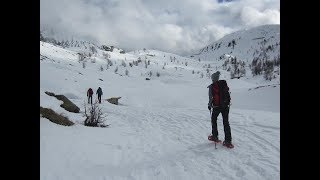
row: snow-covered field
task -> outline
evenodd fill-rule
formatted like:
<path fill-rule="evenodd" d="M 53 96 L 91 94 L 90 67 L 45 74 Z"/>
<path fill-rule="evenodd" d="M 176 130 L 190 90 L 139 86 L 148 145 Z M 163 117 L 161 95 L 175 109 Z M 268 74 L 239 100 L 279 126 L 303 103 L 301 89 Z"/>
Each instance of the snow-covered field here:
<path fill-rule="evenodd" d="M 40 172 L 41 180 L 85 180 L 92 179 L 97 180 L 112 179 L 116 180 L 129 179 L 145 180 L 154 179 L 188 179 L 192 180 L 199 179 L 205 180 L 220 179 L 280 179 L 280 90 L 279 79 L 267 82 L 260 78 L 253 78 L 229 79 L 229 73 L 221 70 L 221 78 L 226 79 L 230 87 L 232 102 L 229 117 L 233 141 L 235 149 L 228 149 L 218 144 L 216 150 L 213 143 L 208 141 L 207 137 L 211 132 L 210 114 L 207 108 L 208 98 L 208 91 L 207 86 L 212 82 L 206 75 L 206 68 L 202 67 L 209 62 L 212 66 L 210 73 L 215 72 L 215 62 L 204 61 L 200 62 L 173 54 L 151 50 L 121 54 L 117 52 L 109 52 L 114 63 L 108 70 L 100 71 L 100 66 L 106 67 L 106 61 L 102 57 L 102 51 L 98 51 L 95 63 L 87 62 L 85 68 L 78 61 L 76 49 L 70 50 L 61 48 L 40 41 L 40 51 L 42 55 L 48 57 L 40 61 L 40 103 L 42 107 L 51 108 L 59 113 L 63 113 L 76 124 L 68 127 L 55 124 L 44 118 L 40 118 Z M 103 91 L 103 99 L 120 96 L 120 105 L 113 105 L 104 100 L 100 106 L 106 115 L 106 123 L 111 125 L 107 128 L 87 127 L 82 124 L 84 117 L 80 114 L 70 113 L 59 106 L 62 102 L 43 93 L 50 90 L 56 94 L 64 94 L 83 111 L 83 104 L 87 101 L 86 92 L 90 86 L 95 92 L 100 85 Z M 224 140 L 222 118 L 219 114 L 218 121 L 219 138 Z M 139 58 L 143 60 L 138 66 L 130 67 L 128 63 Z M 147 69 L 144 63 L 145 57 L 151 62 Z M 120 65 L 123 60 L 128 64 L 125 68 Z M 175 62 L 171 62 L 170 57 L 176 56 Z M 124 75 L 126 68 L 129 72 L 129 76 Z M 151 71 L 154 74 L 150 77 L 146 74 Z M 117 74 L 113 71 L 118 66 Z M 205 77 L 200 78 L 201 71 Z M 146 77 L 152 79 L 147 82 Z M 158 71 L 160 76 L 155 76 Z M 164 63 L 168 63 L 164 68 Z"/>

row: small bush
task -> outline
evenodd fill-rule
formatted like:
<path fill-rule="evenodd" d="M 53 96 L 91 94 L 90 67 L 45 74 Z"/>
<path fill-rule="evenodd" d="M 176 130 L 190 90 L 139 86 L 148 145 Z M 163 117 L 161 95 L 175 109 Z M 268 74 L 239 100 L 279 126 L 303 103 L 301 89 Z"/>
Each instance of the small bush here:
<path fill-rule="evenodd" d="M 103 112 L 102 112 L 100 107 L 98 106 L 98 102 L 93 103 L 91 106 L 87 107 L 85 102 L 84 101 L 84 106 L 85 112 L 84 110 L 84 115 L 86 118 L 84 122 L 85 127 L 86 126 L 97 127 L 106 127 L 109 125 L 106 125 L 102 122 L 106 121 L 104 120 L 104 116 Z"/>
<path fill-rule="evenodd" d="M 124 67 L 126 67 L 126 65 L 125 60 L 124 62 L 123 60 L 121 65 Z"/>
<path fill-rule="evenodd" d="M 80 62 L 84 61 L 85 57 L 85 54 L 83 53 L 78 53 L 78 62 Z"/>
<path fill-rule="evenodd" d="M 111 66 L 113 65 L 112 61 L 110 59 L 106 60 L 108 61 L 108 65 Z"/>

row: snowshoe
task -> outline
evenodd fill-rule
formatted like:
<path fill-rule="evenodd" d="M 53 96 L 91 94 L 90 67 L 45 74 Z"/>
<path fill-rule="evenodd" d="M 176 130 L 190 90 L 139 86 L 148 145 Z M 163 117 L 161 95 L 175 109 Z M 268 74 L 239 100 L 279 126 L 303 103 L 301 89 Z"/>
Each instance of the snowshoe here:
<path fill-rule="evenodd" d="M 217 137 L 213 137 L 212 135 L 209 135 L 208 138 L 208 140 L 213 141 L 217 143 L 221 143 L 221 139 L 220 141 Z"/>
<path fill-rule="evenodd" d="M 223 147 L 224 146 L 228 148 L 234 148 L 234 145 L 230 142 L 228 142 L 224 141 L 223 143 Z"/>

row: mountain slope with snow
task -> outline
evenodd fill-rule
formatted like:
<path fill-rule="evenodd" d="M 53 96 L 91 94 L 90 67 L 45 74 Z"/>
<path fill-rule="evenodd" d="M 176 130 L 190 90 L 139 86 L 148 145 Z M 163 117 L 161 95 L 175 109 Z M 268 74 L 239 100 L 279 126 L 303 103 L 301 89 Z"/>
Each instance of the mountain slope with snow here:
<path fill-rule="evenodd" d="M 215 62 L 197 61 L 193 59 L 155 50 L 138 50 L 126 53 L 105 51 L 98 49 L 90 57 L 83 47 L 76 49 L 59 47 L 45 42 L 40 42 L 40 105 L 54 110 L 67 116 L 75 125 L 68 127 L 55 124 L 40 116 L 40 176 L 42 180 L 66 179 L 70 180 L 107 179 L 121 180 L 126 179 L 205 179 L 280 179 L 280 85 L 277 80 L 265 81 L 261 77 L 230 79 L 230 73 L 218 66 Z M 232 101 L 229 116 L 234 148 L 230 150 L 218 144 L 216 150 L 213 143 L 208 141 L 207 137 L 211 132 L 210 113 L 207 108 L 208 98 L 208 91 L 207 87 L 211 82 L 209 75 L 217 70 L 221 71 L 221 79 L 226 79 L 230 88 Z M 87 101 L 86 90 L 91 87 L 95 92 L 99 86 L 103 91 L 103 101 L 100 107 L 106 115 L 106 124 L 110 124 L 109 128 L 88 127 L 83 125 L 84 118 L 81 113 L 70 113 L 59 106 L 62 102 L 43 93 L 47 91 L 65 95 L 84 112 L 84 105 Z M 224 140 L 222 118 L 219 114 L 218 121 L 219 139 Z M 120 96 L 119 105 L 110 104 L 104 99 Z M 79 53 L 84 53 L 84 58 L 79 58 Z"/>
<path fill-rule="evenodd" d="M 219 61 L 223 55 L 228 54 L 234 56 L 243 61 L 250 63 L 254 58 L 259 56 L 260 52 L 264 49 L 269 57 L 269 59 L 274 59 L 280 55 L 280 25 L 263 25 L 251 29 L 238 31 L 227 35 L 213 43 L 206 46 L 200 49 L 198 54 L 191 55 L 196 59 L 200 58 L 202 60 Z"/>
<path fill-rule="evenodd" d="M 253 77 L 262 77 L 266 80 L 273 80 L 280 81 L 280 25 L 263 25 L 251 29 L 238 31 L 227 35 L 215 42 L 199 50 L 199 53 L 190 56 L 199 61 L 205 61 L 209 63 L 214 63 L 216 67 L 221 68 L 229 72 L 231 78 L 244 77 L 252 78 Z"/>

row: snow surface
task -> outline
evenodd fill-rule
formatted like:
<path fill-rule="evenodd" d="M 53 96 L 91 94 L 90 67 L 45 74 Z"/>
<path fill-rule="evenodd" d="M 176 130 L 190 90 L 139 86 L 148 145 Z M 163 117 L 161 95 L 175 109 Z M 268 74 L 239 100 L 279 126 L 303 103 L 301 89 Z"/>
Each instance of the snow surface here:
<path fill-rule="evenodd" d="M 57 112 L 65 115 L 76 124 L 68 127 L 55 124 L 44 118 L 40 117 L 40 180 L 54 180 L 63 179 L 70 180 L 107 179 L 118 180 L 137 179 L 141 180 L 158 179 L 200 179 L 204 180 L 219 179 L 280 179 L 280 88 L 279 79 L 267 82 L 258 77 L 252 78 L 230 79 L 229 73 L 220 69 L 222 79 L 226 79 L 230 87 L 232 102 L 229 117 L 233 141 L 235 149 L 228 149 L 218 144 L 216 150 L 213 143 L 208 141 L 207 137 L 211 132 L 210 114 L 207 108 L 208 98 L 208 85 L 212 82 L 206 75 L 205 62 L 200 62 L 184 57 L 155 50 L 141 50 L 123 54 L 116 52 L 109 52 L 114 65 L 103 71 L 99 70 L 101 64 L 105 69 L 107 61 L 102 58 L 103 51 L 98 50 L 95 63 L 87 62 L 85 69 L 78 61 L 77 51 L 73 49 L 64 49 L 40 41 L 40 54 L 48 58 L 40 60 L 40 103 L 42 107 L 51 108 Z M 100 106 L 106 115 L 106 123 L 111 125 L 107 128 L 87 127 L 83 125 L 84 118 L 81 113 L 71 113 L 60 107 L 61 101 L 44 93 L 48 91 L 65 95 L 83 111 L 83 104 L 87 101 L 86 92 L 90 86 L 95 92 L 100 85 L 103 91 L 103 102 Z M 219 138 L 224 140 L 222 118 L 219 114 L 218 121 Z M 121 96 L 118 106 L 109 103 L 104 99 Z M 143 62 L 136 66 L 130 67 L 128 63 L 138 59 L 140 56 Z M 145 57 L 150 61 L 150 65 L 146 69 L 144 63 Z M 170 56 L 176 57 L 176 62 L 170 62 Z M 129 72 L 129 76 L 124 75 L 126 68 Z M 127 63 L 126 67 L 121 66 L 122 61 Z M 210 68 L 210 74 L 214 72 L 216 68 Z M 149 71 L 153 73 L 151 77 L 147 76 Z M 160 72 L 160 77 L 156 77 L 156 72 Z M 199 77 L 201 73 L 205 74 L 203 78 Z M 113 71 L 118 66 L 117 74 Z M 152 80 L 146 81 L 146 76 Z M 95 94 L 92 99 L 97 100 Z M 168 63 L 164 68 L 164 63 Z"/>

